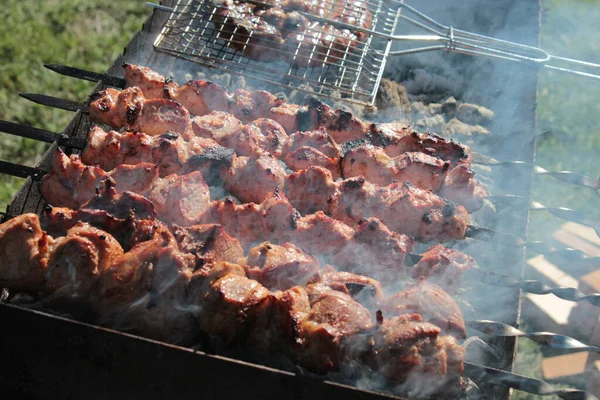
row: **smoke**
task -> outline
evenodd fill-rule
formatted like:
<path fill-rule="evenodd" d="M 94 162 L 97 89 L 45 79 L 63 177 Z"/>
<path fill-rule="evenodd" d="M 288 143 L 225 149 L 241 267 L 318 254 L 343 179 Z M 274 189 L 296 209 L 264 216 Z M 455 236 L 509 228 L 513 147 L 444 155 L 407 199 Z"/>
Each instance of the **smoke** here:
<path fill-rule="evenodd" d="M 505 160 L 533 161 L 533 138 L 535 111 L 536 72 L 533 68 L 505 61 L 498 61 L 440 52 L 390 58 L 384 77 L 403 86 L 388 85 L 395 100 L 386 103 L 379 100 L 380 112 L 372 116 L 359 107 L 351 106 L 354 111 L 378 121 L 405 119 L 418 128 L 454 137 L 471 144 L 474 151 Z M 522 43 L 535 44 L 538 2 L 532 1 L 513 1 L 468 0 L 461 2 L 419 2 L 415 7 L 437 20 L 455 27 Z M 511 324 L 518 323 L 518 293 L 515 289 L 486 286 L 466 279 L 456 298 L 466 319 L 492 319 Z M 194 79 L 209 79 L 226 86 L 230 92 L 238 88 L 270 90 L 275 93 L 283 91 L 277 86 L 264 84 L 235 75 L 212 71 L 199 65 L 168 57 L 158 53 L 146 52 L 126 56 L 128 62 L 145 64 L 166 75 L 173 75 L 178 82 Z M 169 317 L 169 326 L 163 328 L 168 331 L 185 331 L 192 322 L 190 315 L 198 314 L 198 309 L 183 302 L 175 302 L 164 308 L 155 302 L 150 293 L 128 306 L 123 316 L 121 329 L 132 329 L 141 326 L 149 330 L 158 330 L 168 308 L 176 310 L 175 318 Z M 482 267 L 519 277 L 522 260 L 521 250 L 498 244 L 466 239 L 454 245 L 475 258 Z M 509 206 L 495 212 L 491 206 L 473 216 L 481 225 L 516 235 L 525 235 L 528 213 L 520 206 Z M 490 193 L 507 193 L 529 196 L 529 174 L 528 170 L 504 169 L 478 169 L 480 179 L 489 182 Z M 489 344 L 468 347 L 469 358 L 485 364 L 505 366 L 510 362 L 511 343 L 486 338 Z M 414 379 L 409 386 L 397 388 L 399 392 L 415 395 L 424 393 L 431 381 L 414 371 Z M 372 388 L 379 386 L 381 377 L 365 374 L 358 381 L 358 387 Z M 173 276 L 158 286 L 161 295 L 177 282 L 178 277 Z M 301 102 L 302 94 L 298 91 L 284 91 L 290 101 Z M 408 282 L 385 282 L 394 291 L 400 291 Z M 226 193 L 211 187 L 211 199 L 224 197 Z M 374 270 L 388 268 L 375 262 L 370 265 Z M 422 253 L 428 246 L 418 245 L 413 252 Z M 402 48 L 407 43 L 398 43 L 394 48 Z M 183 297 L 182 289 L 178 286 L 178 296 Z M 349 106 L 342 100 L 335 105 Z M 356 248 L 356 259 L 361 252 Z M 115 67 L 112 73 L 119 74 Z"/>

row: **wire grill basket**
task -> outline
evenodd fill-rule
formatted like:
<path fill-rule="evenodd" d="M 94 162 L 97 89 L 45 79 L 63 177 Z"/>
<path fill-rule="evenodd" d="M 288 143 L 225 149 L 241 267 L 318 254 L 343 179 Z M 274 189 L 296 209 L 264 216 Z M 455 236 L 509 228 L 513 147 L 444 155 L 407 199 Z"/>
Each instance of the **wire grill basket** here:
<path fill-rule="evenodd" d="M 365 39 L 348 42 L 344 49 L 334 48 L 331 41 L 329 47 L 306 45 L 323 34 L 324 24 L 312 23 L 300 34 L 302 39 L 292 46 L 277 48 L 267 39 L 253 40 L 254 31 L 241 32 L 237 26 L 231 33 L 219 19 L 219 5 L 209 0 L 179 0 L 154 43 L 157 50 L 207 66 L 231 73 L 298 90 L 315 93 L 325 97 L 342 98 L 361 104 L 372 105 L 381 79 L 392 40 L 368 35 Z M 369 0 L 361 4 L 372 14 L 372 28 L 387 34 L 393 34 L 401 8 L 383 1 Z M 254 52 L 270 53 L 272 60 L 261 61 L 245 55 L 251 45 Z M 329 7 L 335 7 L 335 0 Z"/>

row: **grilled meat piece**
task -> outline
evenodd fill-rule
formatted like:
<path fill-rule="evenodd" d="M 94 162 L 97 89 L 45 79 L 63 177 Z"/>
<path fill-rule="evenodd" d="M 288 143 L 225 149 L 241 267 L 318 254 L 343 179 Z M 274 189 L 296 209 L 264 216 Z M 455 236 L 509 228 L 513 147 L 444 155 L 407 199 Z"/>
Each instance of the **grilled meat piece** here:
<path fill-rule="evenodd" d="M 369 9 L 367 1 L 363 0 L 344 1 L 342 5 L 336 3 L 329 17 L 334 20 L 364 29 L 370 30 L 372 27 L 372 15 Z M 365 40 L 368 34 L 357 30 L 354 34 L 359 38 L 357 39 L 361 41 Z"/>
<path fill-rule="evenodd" d="M 233 198 L 225 198 L 227 199 L 214 201 L 207 212 L 203 216 L 201 223 L 214 223 L 221 224 L 226 232 L 233 237 L 237 238 L 244 249 L 248 249 L 252 244 L 263 241 L 263 231 L 261 223 L 262 219 L 260 209 L 260 205 L 253 203 L 237 204 Z"/>
<path fill-rule="evenodd" d="M 141 219 L 153 219 L 157 217 L 154 204 L 146 198 L 133 192 L 127 192 L 117 193 L 111 181 L 107 179 L 104 189 L 100 191 L 86 203 L 80 207 L 84 209 L 99 210 L 103 210 L 113 215 L 118 218 L 125 219 L 132 216 Z"/>
<path fill-rule="evenodd" d="M 294 229 L 289 232 L 285 239 L 295 244 L 308 254 L 317 254 L 326 257 L 335 257 L 338 253 L 343 252 L 348 243 L 352 240 L 355 232 L 352 228 L 340 221 L 332 218 L 320 211 L 313 214 L 304 216 L 296 219 Z"/>
<path fill-rule="evenodd" d="M 460 284 L 462 275 L 466 270 L 476 266 L 475 260 L 471 257 L 457 250 L 445 247 L 439 244 L 429 248 L 422 256 L 418 263 L 414 267 L 412 273 L 413 278 L 417 279 L 423 277 L 429 282 L 437 285 L 441 287 L 449 293 L 455 293 Z"/>
<path fill-rule="evenodd" d="M 205 115 L 194 117 L 192 120 L 192 131 L 195 136 L 212 139 L 222 145 L 227 141 L 229 137 L 242 128 L 243 125 L 241 121 L 228 112 L 218 111 L 213 111 Z M 186 137 L 187 141 L 192 137 Z"/>
<path fill-rule="evenodd" d="M 422 279 L 417 283 L 409 286 L 405 289 L 388 297 L 382 304 L 382 310 L 385 316 L 396 316 L 415 313 L 421 315 L 424 321 L 434 324 L 440 328 L 444 334 L 448 334 L 460 338 L 466 338 L 466 332 L 465 324 L 462 313 L 456 303 L 450 295 L 438 286 L 427 282 Z"/>
<path fill-rule="evenodd" d="M 283 152 L 284 158 L 283 160 L 288 167 L 295 171 L 308 168 L 312 166 L 318 166 L 328 169 L 331 173 L 334 180 L 341 177 L 340 164 L 340 147 L 331 137 L 324 128 L 315 131 L 299 132 L 290 135 L 284 146 Z"/>
<path fill-rule="evenodd" d="M 383 299 L 383 293 L 381 283 L 377 280 L 369 277 L 348 272 L 329 271 L 320 274 L 319 278 L 319 282 L 333 289 L 339 288 L 339 285 L 343 285 L 351 296 L 362 305 L 371 310 L 377 303 Z"/>
<path fill-rule="evenodd" d="M 41 229 L 39 217 L 35 214 L 29 213 L 20 215 L 0 225 L 0 274 L 0 287 L 6 287 L 15 291 L 39 291 L 43 289 L 44 281 L 50 252 L 54 244 L 54 240 Z"/>
<path fill-rule="evenodd" d="M 116 192 L 121 192 L 130 191 L 136 193 L 147 193 L 159 178 L 159 168 L 157 165 L 150 163 L 139 163 L 141 164 L 133 165 L 121 164 L 111 171 L 110 176 L 116 184 L 115 187 Z"/>
<path fill-rule="evenodd" d="M 333 217 L 348 223 L 357 222 L 364 217 L 375 217 L 379 219 L 394 231 L 416 237 L 420 241 L 427 242 L 435 239 L 441 241 L 463 238 L 465 234 L 467 225 L 467 211 L 462 207 L 437 196 L 431 192 L 416 188 L 408 183 L 396 183 L 383 187 L 374 185 L 360 177 L 347 179 L 339 183 L 338 190 L 333 196 L 330 206 L 330 210 Z M 400 214 L 404 218 L 397 218 Z"/>
<path fill-rule="evenodd" d="M 368 125 L 350 112 L 339 109 L 334 109 L 330 106 L 316 98 L 310 98 L 306 108 L 297 112 L 297 118 L 298 130 L 303 130 L 305 131 L 317 129 L 324 126 L 328 133 L 337 143 L 341 143 L 363 138 L 368 129 Z"/>
<path fill-rule="evenodd" d="M 359 359 L 367 349 L 367 337 L 374 328 L 370 312 L 356 301 L 346 292 L 334 290 L 327 286 L 318 283 L 307 286 L 311 308 L 309 315 L 302 325 L 300 335 L 304 345 L 298 356 L 300 364 L 315 372 L 322 373 L 338 370 L 341 364 L 351 359 Z"/>
<path fill-rule="evenodd" d="M 407 152 L 393 158 L 388 156 L 385 149 L 369 145 L 362 145 L 352 149 L 346 153 L 342 161 L 342 170 L 345 178 L 363 176 L 369 181 L 379 185 L 386 185 L 393 182 L 408 182 L 420 188 L 431 190 L 443 197 L 461 204 L 470 212 L 476 211 L 482 206 L 486 193 L 479 183 L 474 180 L 474 172 L 464 163 L 451 168 L 451 161 L 445 161 L 421 152 Z"/>
<path fill-rule="evenodd" d="M 188 130 L 191 122 L 189 111 L 180 104 L 174 101 L 166 99 L 148 99 L 143 103 L 143 107 L 139 117 L 129 129 L 141 131 L 149 135 L 154 136 L 162 135 L 169 132 L 173 132 L 182 134 Z"/>
<path fill-rule="evenodd" d="M 209 334 L 217 335 L 224 340 L 226 345 L 245 340 L 250 329 L 255 326 L 258 319 L 263 315 L 268 315 L 269 309 L 273 299 L 271 292 L 255 280 L 247 278 L 242 267 L 238 265 L 221 262 L 214 265 L 206 278 L 195 280 L 188 286 L 188 298 L 192 306 L 198 307 L 198 319 L 201 330 Z"/>
<path fill-rule="evenodd" d="M 465 350 L 450 336 L 441 336 L 440 328 L 428 322 L 424 322 L 418 314 L 405 314 L 403 315 L 385 319 L 379 327 L 373 338 L 374 343 L 373 350 L 377 371 L 394 382 L 405 382 L 412 390 L 416 390 L 421 394 L 431 394 L 442 388 L 447 381 L 462 374 L 464 367 L 463 363 Z"/>
<path fill-rule="evenodd" d="M 130 132 L 120 133 L 112 130 L 107 132 L 98 126 L 93 126 L 88 135 L 88 142 L 81 155 L 81 160 L 88 165 L 96 165 L 108 172 L 121 164 L 130 164 L 134 165 L 143 162 L 152 162 L 152 148 L 154 147 L 153 138 L 145 134 L 137 132 Z"/>
<path fill-rule="evenodd" d="M 325 168 L 315 166 L 302 170 L 293 173 L 288 176 L 285 183 L 285 192 L 292 205 L 303 215 L 315 213 L 317 211 L 329 211 L 331 200 L 337 190 L 336 184 L 333 181 L 331 173 Z"/>
<path fill-rule="evenodd" d="M 352 241 L 348 243 L 343 252 L 339 253 L 333 260 L 334 264 L 346 270 L 360 274 L 366 275 L 384 282 L 396 282 L 405 274 L 404 262 L 406 255 L 413 250 L 414 240 L 410 237 L 392 231 L 377 218 L 363 218 L 357 223 L 355 236 Z"/>
<path fill-rule="evenodd" d="M 251 249 L 246 260 L 245 270 L 249 278 L 256 280 L 266 287 L 271 290 L 286 290 L 294 286 L 304 286 L 308 281 L 319 269 L 319 263 L 314 256 L 309 256 L 297 247 L 292 244 L 287 242 L 282 245 L 276 245 L 269 242 L 265 242 Z"/>
<path fill-rule="evenodd" d="M 190 340 L 195 336 L 197 331 L 191 314 L 188 310 L 186 299 L 186 286 L 190 280 L 193 257 L 181 253 L 174 247 L 164 247 L 162 240 L 156 239 L 140 243 L 114 261 L 112 265 L 99 276 L 99 298 L 98 311 L 100 323 L 113 328 L 140 334 L 158 340 L 179 344 L 190 344 Z"/>
<path fill-rule="evenodd" d="M 197 224 L 210 205 L 210 195 L 208 186 L 205 182 L 200 172 L 194 172 L 184 175 L 170 175 L 156 181 L 152 188 L 148 193 L 148 198 L 155 206 L 159 218 L 170 223 L 186 226 Z"/>
<path fill-rule="evenodd" d="M 306 111 L 306 107 L 290 103 L 285 103 L 271 108 L 268 118 L 269 118 L 279 123 L 286 131 L 289 135 L 300 130 L 312 130 L 313 126 L 300 128 L 299 126 L 298 115 L 303 115 Z"/>
<path fill-rule="evenodd" d="M 453 167 L 461 163 L 468 164 L 471 160 L 470 148 L 454 140 L 449 140 L 437 135 L 430 133 L 421 133 L 414 130 L 408 126 L 398 123 L 383 123 L 381 124 L 372 124 L 368 130 L 367 135 L 373 145 L 383 147 L 386 153 L 391 157 L 395 157 L 407 152 L 422 152 L 429 155 L 434 156 L 444 161 L 450 161 Z"/>
<path fill-rule="evenodd" d="M 445 162 L 435 157 L 419 152 L 407 152 L 393 158 L 388 156 L 383 148 L 370 145 L 363 145 L 355 148 L 346 153 L 342 161 L 343 176 L 347 178 L 363 176 L 370 182 L 384 186 L 393 182 L 403 182 L 407 181 L 420 188 L 438 192 L 450 166 L 450 162 Z"/>
<path fill-rule="evenodd" d="M 115 260 L 123 254 L 123 249 L 116 239 L 106 232 L 91 226 L 86 223 L 80 222 L 68 230 L 66 236 L 57 238 L 49 258 L 45 286 L 46 291 L 53 294 L 54 298 L 84 299 L 86 301 L 92 301 L 97 295 L 97 281 L 100 274 L 112 265 Z"/>
<path fill-rule="evenodd" d="M 281 351 L 290 356 L 294 357 L 302 350 L 303 340 L 300 335 L 303 323 L 308 317 L 310 310 L 310 302 L 305 288 L 300 286 L 296 286 L 287 290 L 274 292 L 270 309 L 267 323 L 261 322 L 255 328 L 251 330 L 248 340 L 249 344 L 270 354 L 274 352 Z"/>
<path fill-rule="evenodd" d="M 173 226 L 172 230 L 178 244 L 179 249 L 182 253 L 195 255 L 196 261 L 196 269 L 222 261 L 233 263 L 238 263 L 238 260 L 245 255 L 239 241 L 227 234 L 222 226 L 217 224 L 203 224 L 186 227 Z"/>
<path fill-rule="evenodd" d="M 102 186 L 107 176 L 106 172 L 97 167 L 87 166 L 82 163 L 79 156 L 73 155 L 69 157 L 59 149 L 57 149 L 52 160 L 50 172 L 42 178 L 40 185 L 40 193 L 46 202 L 55 206 L 62 206 L 77 209 L 85 202 L 89 201 Z"/>
<path fill-rule="evenodd" d="M 188 110 L 192 114 L 198 116 L 203 116 L 214 111 L 228 111 L 228 97 L 225 88 L 217 84 L 210 81 L 198 80 L 192 80 L 181 86 L 172 88 L 168 91 L 170 99 L 180 104 Z M 179 133 L 184 131 L 175 131 Z"/>
<path fill-rule="evenodd" d="M 146 67 L 134 64 L 124 64 L 124 78 L 126 82 L 126 87 L 139 87 L 142 91 L 145 98 L 168 98 L 168 89 L 177 85 L 164 76 Z"/>
<path fill-rule="evenodd" d="M 288 136 L 281 125 L 274 121 L 266 118 L 260 118 L 244 126 L 219 143 L 224 146 L 234 149 L 236 153 L 241 156 L 248 156 L 257 155 L 266 152 L 278 158 L 282 157 L 283 146 Z"/>
<path fill-rule="evenodd" d="M 243 202 L 252 202 L 259 203 L 265 199 L 268 194 L 279 188 L 283 188 L 285 176 L 285 171 L 278 159 L 268 154 L 249 157 L 234 157 L 231 166 L 225 173 L 223 177 L 225 187 L 228 192 Z"/>
<path fill-rule="evenodd" d="M 482 185 L 474 179 L 475 173 L 465 163 L 457 166 L 449 171 L 439 193 L 443 197 L 463 205 L 470 212 L 474 212 L 480 209 L 487 194 Z"/>
<path fill-rule="evenodd" d="M 190 112 L 180 104 L 172 100 L 161 98 L 155 98 L 145 99 L 141 89 L 135 87 L 130 87 L 120 91 L 110 88 L 92 95 L 88 107 L 92 121 L 105 124 L 117 129 L 137 130 L 152 136 L 158 136 L 170 131 L 182 133 L 188 129 L 190 124 Z"/>

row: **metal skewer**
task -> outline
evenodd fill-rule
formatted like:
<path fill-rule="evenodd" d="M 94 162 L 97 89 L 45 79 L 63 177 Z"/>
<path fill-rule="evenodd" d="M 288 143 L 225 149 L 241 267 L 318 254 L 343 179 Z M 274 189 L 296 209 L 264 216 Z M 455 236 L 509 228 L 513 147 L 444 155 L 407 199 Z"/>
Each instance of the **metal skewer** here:
<path fill-rule="evenodd" d="M 535 332 L 527 333 L 507 324 L 489 320 L 474 320 L 465 322 L 467 326 L 486 334 L 504 337 L 523 337 L 531 340 L 537 343 L 555 349 L 587 351 L 600 352 L 600 347 L 588 345 L 570 337 L 549 332 Z"/>
<path fill-rule="evenodd" d="M 560 181 L 577 185 L 587 187 L 595 191 L 596 194 L 600 196 L 600 178 L 594 178 L 569 171 L 556 171 L 558 172 L 549 171 L 539 166 L 521 161 L 499 161 L 491 157 L 476 153 L 472 153 L 473 163 L 490 166 L 531 166 L 533 169 L 533 173 L 540 176 L 550 176 Z"/>
<path fill-rule="evenodd" d="M 473 163 L 488 166 L 504 166 L 508 165 L 521 166 L 532 166 L 534 174 L 542 176 L 551 176 L 560 181 L 568 183 L 591 188 L 600 196 L 600 178 L 596 179 L 573 172 L 567 171 L 563 171 L 553 172 L 536 165 L 521 161 L 499 161 L 491 157 L 476 153 L 472 153 Z M 45 67 L 62 75 L 95 82 L 101 82 L 104 84 L 120 88 L 125 88 L 126 84 L 125 79 L 68 66 L 57 64 L 44 64 Z M 20 96 L 37 103 L 44 105 L 49 105 L 71 111 L 78 111 L 87 112 L 87 108 L 82 107 L 80 103 L 70 103 L 54 101 L 50 104 L 52 97 L 43 95 L 25 93 Z M 497 198 L 501 201 L 522 199 L 522 197 L 509 195 L 493 195 L 488 197 Z M 540 135 L 548 133 L 547 129 L 546 131 L 541 131 Z"/>
<path fill-rule="evenodd" d="M 585 391 L 573 389 L 558 389 L 546 382 L 539 380 L 497 369 L 490 367 L 486 367 L 468 362 L 464 362 L 465 370 L 465 375 L 477 382 L 477 381 L 496 384 L 509 387 L 518 390 L 542 396 L 549 396 L 554 395 L 566 400 L 598 400 L 595 396 Z"/>

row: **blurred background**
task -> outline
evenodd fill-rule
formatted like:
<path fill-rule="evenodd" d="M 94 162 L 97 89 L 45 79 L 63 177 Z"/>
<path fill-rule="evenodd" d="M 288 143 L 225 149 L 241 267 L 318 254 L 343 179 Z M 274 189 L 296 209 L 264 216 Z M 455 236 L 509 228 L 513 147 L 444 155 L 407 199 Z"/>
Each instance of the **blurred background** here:
<path fill-rule="evenodd" d="M 142 1 L 56 0 L 4 0 L 0 15 L 0 118 L 61 133 L 71 117 L 71 113 L 35 105 L 17 96 L 18 92 L 36 92 L 74 100 L 84 100 L 94 84 L 60 76 L 43 68 L 44 62 L 65 64 L 100 72 L 106 70 L 151 12 Z M 537 165 L 552 171 L 568 170 L 594 177 L 600 175 L 600 82 L 566 75 L 556 72 L 541 71 L 539 75 L 538 98 L 538 125 L 540 129 L 551 128 L 555 134 L 538 142 Z M 597 23 L 600 19 L 600 0 L 543 0 L 542 48 L 558 55 L 600 63 L 600 44 Z M 584 210 L 600 220 L 600 198 L 592 189 L 562 184 L 548 177 L 536 177 L 532 197 L 547 206 L 562 206 Z M 542 361 L 553 355 L 542 354 L 537 345 L 523 340 L 519 342 L 516 371 L 525 375 L 546 379 L 558 384 L 585 388 L 594 361 L 586 358 L 584 365 L 585 374 L 551 371 L 548 362 L 541 369 Z M 46 149 L 45 144 L 0 133 L 0 159 L 32 166 L 37 163 Z M 564 221 L 542 212 L 532 213 L 529 235 L 530 240 L 556 240 L 556 233 L 564 229 Z M 535 299 L 526 298 L 523 316 L 523 330 L 550 330 L 545 319 L 539 316 Z M 0 175 L 0 211 L 4 209 L 24 180 Z M 577 285 L 583 273 L 590 273 L 590 267 L 559 264 L 561 272 L 574 278 Z M 598 320 L 597 310 L 584 307 L 579 313 L 586 319 Z M 529 262 L 525 277 L 541 279 L 539 269 Z M 573 359 L 558 360 L 559 365 L 582 364 Z M 587 243 L 598 247 L 593 232 L 587 238 Z M 517 398 L 535 398 L 518 393 Z M 595 340 L 591 333 L 588 341 Z"/>

